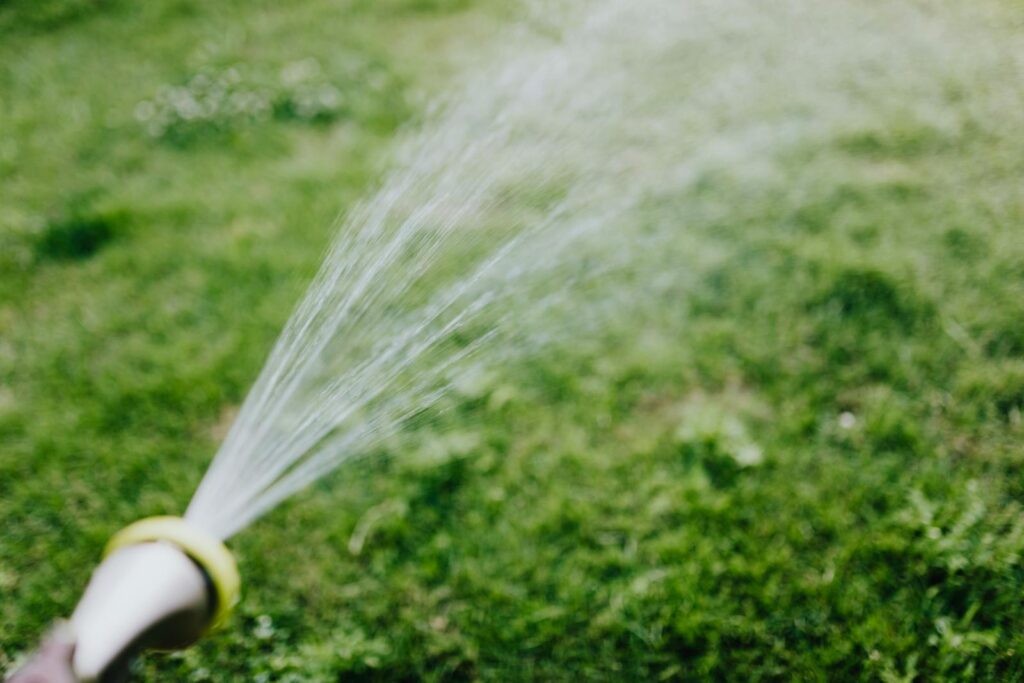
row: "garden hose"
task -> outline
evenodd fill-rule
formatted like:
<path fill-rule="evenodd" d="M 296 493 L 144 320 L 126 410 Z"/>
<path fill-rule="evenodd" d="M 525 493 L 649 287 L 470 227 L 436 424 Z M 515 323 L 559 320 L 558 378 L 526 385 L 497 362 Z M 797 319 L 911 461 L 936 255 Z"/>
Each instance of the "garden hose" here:
<path fill-rule="evenodd" d="M 211 630 L 223 625 L 237 602 L 240 590 L 240 578 L 234 557 L 221 541 L 178 517 L 165 516 L 143 519 L 117 532 L 107 544 L 101 564 L 95 570 L 71 619 L 76 639 L 73 668 L 81 681 L 104 681 L 117 676 L 138 652 L 145 649 L 175 650 L 189 646 Z"/>

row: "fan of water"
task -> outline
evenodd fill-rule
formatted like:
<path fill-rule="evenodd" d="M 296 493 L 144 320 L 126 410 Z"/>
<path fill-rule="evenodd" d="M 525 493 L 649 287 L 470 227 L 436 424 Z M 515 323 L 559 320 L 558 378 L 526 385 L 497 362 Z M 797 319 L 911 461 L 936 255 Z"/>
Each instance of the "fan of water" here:
<path fill-rule="evenodd" d="M 309 291 L 292 316 L 188 509 L 187 519 L 225 539 L 284 499 L 346 461 L 362 456 L 445 396 L 457 376 L 473 364 L 496 364 L 540 349 L 553 337 L 585 334 L 606 314 L 647 296 L 648 289 L 693 271 L 703 251 L 687 231 L 687 215 L 647 214 L 641 208 L 663 196 L 681 192 L 713 171 L 753 176 L 782 173 L 773 161 L 781 151 L 899 111 L 934 117 L 950 78 L 959 73 L 950 36 L 924 7 L 912 2 L 704 0 L 596 0 L 527 6 L 526 16 L 428 117 L 425 123 L 399 141 L 394 169 L 376 192 L 347 215 Z"/>

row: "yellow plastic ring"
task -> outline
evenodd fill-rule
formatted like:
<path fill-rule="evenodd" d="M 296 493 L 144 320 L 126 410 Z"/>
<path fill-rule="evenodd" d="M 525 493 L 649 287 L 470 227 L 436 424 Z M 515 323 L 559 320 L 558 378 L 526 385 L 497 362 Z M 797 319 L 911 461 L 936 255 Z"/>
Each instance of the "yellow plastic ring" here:
<path fill-rule="evenodd" d="M 239 598 L 241 581 L 236 562 L 232 554 L 220 540 L 187 523 L 183 518 L 172 516 L 158 516 L 140 520 L 117 532 L 109 541 L 104 552 L 104 558 L 126 546 L 149 542 L 164 541 L 177 546 L 203 569 L 214 587 L 216 600 L 209 630 L 218 628 L 226 622 Z"/>

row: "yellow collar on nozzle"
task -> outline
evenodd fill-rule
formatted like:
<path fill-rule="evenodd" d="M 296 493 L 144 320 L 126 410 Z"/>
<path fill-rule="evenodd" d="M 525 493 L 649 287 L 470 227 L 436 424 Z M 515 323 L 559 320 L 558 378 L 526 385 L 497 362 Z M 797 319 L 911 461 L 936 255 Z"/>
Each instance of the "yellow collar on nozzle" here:
<path fill-rule="evenodd" d="M 234 557 L 221 541 L 189 524 L 183 518 L 172 516 L 157 516 L 138 521 L 116 533 L 109 541 L 104 552 L 105 557 L 126 546 L 149 542 L 163 541 L 175 545 L 201 567 L 209 578 L 215 590 L 216 602 L 211 620 L 210 629 L 218 628 L 227 620 L 239 598 L 240 588 L 240 577 Z"/>

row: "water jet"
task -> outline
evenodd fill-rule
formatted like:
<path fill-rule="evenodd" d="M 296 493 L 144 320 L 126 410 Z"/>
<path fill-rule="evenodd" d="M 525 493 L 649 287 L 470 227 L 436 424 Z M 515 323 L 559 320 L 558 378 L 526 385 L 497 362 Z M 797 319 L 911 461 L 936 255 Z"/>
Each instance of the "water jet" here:
<path fill-rule="evenodd" d="M 829 141 L 848 127 L 852 114 L 885 122 L 890 104 L 905 101 L 903 73 L 917 73 L 917 53 L 944 55 L 946 43 L 924 43 L 880 75 L 862 44 L 868 36 L 846 28 L 867 25 L 854 5 L 817 9 L 797 3 L 768 13 L 736 1 L 736 13 L 721 12 L 719 3 L 607 0 L 564 27 L 560 38 L 513 42 L 507 59 L 468 77 L 464 88 L 400 148 L 402 162 L 373 196 L 350 211 L 317 277 L 287 325 L 183 518 L 153 518 L 136 523 L 114 536 L 71 620 L 77 639 L 74 668 L 81 681 L 107 681 L 141 650 L 185 648 L 222 623 L 239 595 L 238 568 L 223 542 L 295 493 L 342 465 L 372 452 L 427 408 L 440 404 L 471 360 L 498 366 L 548 344 L 559 334 L 583 338 L 594 323 L 585 304 L 636 306 L 642 292 L 608 286 L 570 297 L 569 283 L 612 282 L 615 271 L 639 273 L 630 285 L 658 283 L 659 272 L 674 277 L 702 259 L 689 253 L 684 217 L 649 223 L 635 220 L 637 208 L 724 174 L 740 183 L 775 172 L 771 159 L 805 141 Z M 871 97 L 835 88 L 836 75 L 871 73 Z M 823 36 L 831 43 L 809 63 L 805 46 Z M 815 27 L 805 41 L 792 41 L 793 26 Z"/>

